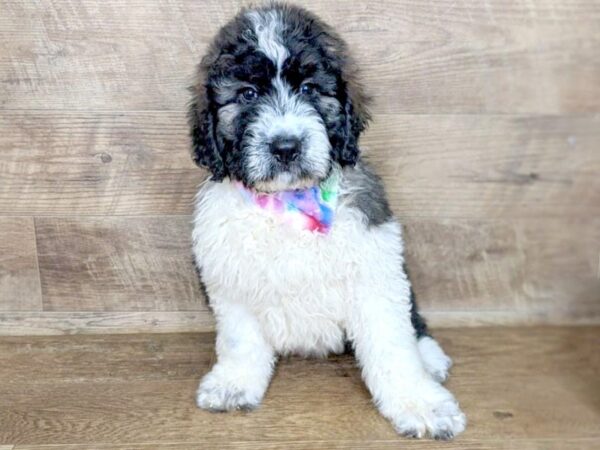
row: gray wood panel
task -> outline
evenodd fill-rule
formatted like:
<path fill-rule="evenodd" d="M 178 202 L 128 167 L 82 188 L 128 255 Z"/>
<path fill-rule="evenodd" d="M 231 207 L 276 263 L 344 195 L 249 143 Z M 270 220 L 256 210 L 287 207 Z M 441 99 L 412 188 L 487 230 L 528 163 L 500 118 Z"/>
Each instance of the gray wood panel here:
<path fill-rule="evenodd" d="M 426 313 L 433 313 L 438 324 L 450 324 L 442 318 L 445 312 L 477 312 L 488 318 L 497 313 L 500 320 L 543 322 L 599 320 L 600 282 L 597 275 L 600 238 L 600 222 L 596 220 L 554 219 L 524 219 L 512 221 L 478 221 L 456 220 L 438 221 L 416 219 L 405 222 L 408 266 L 420 304 Z M 104 319 L 100 313 L 94 326 L 93 315 L 77 320 L 75 312 L 176 311 L 206 311 L 191 260 L 190 225 L 188 217 L 135 218 L 134 217 L 77 219 L 37 218 L 38 246 L 45 311 L 74 313 L 73 321 L 61 324 L 82 327 L 88 319 L 93 328 L 101 328 Z M 191 323 L 179 316 L 181 330 L 189 329 Z M 140 329 L 140 318 L 132 318 L 131 329 Z M 124 329 L 125 321 L 108 316 Z M 469 321 L 470 315 L 462 315 L 461 322 Z M 207 312 L 207 318 L 199 327 L 211 322 Z"/>
<path fill-rule="evenodd" d="M 189 214 L 195 187 L 205 175 L 195 167 L 189 156 L 187 133 L 184 113 L 131 113 L 125 114 L 12 112 L 0 114 L 0 171 L 3 181 L 0 185 L 0 214 L 43 215 L 110 215 L 127 213 L 140 214 Z"/>
<path fill-rule="evenodd" d="M 497 315 L 497 323 L 503 323 L 502 316 L 521 317 L 524 322 L 556 322 L 558 318 L 568 321 L 600 320 L 600 219 L 580 220 L 567 218 L 554 220 L 484 221 L 461 221 L 453 220 L 435 221 L 413 220 L 406 223 L 406 242 L 408 266 L 419 302 L 425 311 L 432 311 L 438 318 L 448 312 L 447 322 L 454 312 L 466 311 L 483 313 L 481 317 Z"/>
<path fill-rule="evenodd" d="M 41 279 L 44 296 L 43 303 L 45 311 L 166 311 L 207 310 L 198 285 L 198 279 L 193 266 L 190 241 L 191 225 L 189 217 L 151 218 L 99 218 L 81 219 L 38 218 L 36 222 Z"/>
<path fill-rule="evenodd" d="M 429 2 L 390 0 L 371 2 L 311 0 L 301 2 L 336 27 L 348 41 L 362 67 L 366 84 L 377 99 L 376 112 L 449 113 L 464 112 L 577 113 L 598 111 L 600 103 L 600 68 L 596 50 L 600 44 L 600 5 L 594 0 L 555 2 L 551 0 L 486 2 L 476 0 Z M 5 90 L 0 105 L 12 109 L 100 109 L 113 111 L 173 109 L 184 110 L 191 75 L 212 36 L 246 2 L 230 1 L 159 0 L 155 1 L 83 0 L 74 3 L 5 1 L 0 19 L 0 79 Z"/>
<path fill-rule="evenodd" d="M 40 311 L 42 306 L 42 300 L 35 239 L 34 220 L 30 217 L 0 217 L 0 316 L 2 311 Z"/>
<path fill-rule="evenodd" d="M 362 141 L 367 155 L 384 179 L 393 208 L 401 217 L 472 218 L 562 217 L 569 216 L 587 217 L 600 215 L 600 116 L 436 115 L 384 115 L 377 115 Z M 191 162 L 184 113 L 174 112 L 113 114 L 109 113 L 68 113 L 10 112 L 0 116 L 0 166 L 5 182 L 0 184 L 0 215 L 130 215 L 191 214 L 194 195 L 205 174 Z"/>

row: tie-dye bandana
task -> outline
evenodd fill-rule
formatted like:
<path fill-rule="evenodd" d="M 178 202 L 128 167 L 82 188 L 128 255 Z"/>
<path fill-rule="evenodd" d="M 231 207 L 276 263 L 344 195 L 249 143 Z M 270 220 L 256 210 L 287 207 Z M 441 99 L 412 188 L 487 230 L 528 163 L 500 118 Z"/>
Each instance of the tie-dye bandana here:
<path fill-rule="evenodd" d="M 276 217 L 283 223 L 299 230 L 307 230 L 324 234 L 328 233 L 332 225 L 338 194 L 338 177 L 333 175 L 318 185 L 307 189 L 283 191 L 272 193 L 262 193 L 250 190 L 238 182 L 238 187 L 243 194 L 245 198 Z"/>

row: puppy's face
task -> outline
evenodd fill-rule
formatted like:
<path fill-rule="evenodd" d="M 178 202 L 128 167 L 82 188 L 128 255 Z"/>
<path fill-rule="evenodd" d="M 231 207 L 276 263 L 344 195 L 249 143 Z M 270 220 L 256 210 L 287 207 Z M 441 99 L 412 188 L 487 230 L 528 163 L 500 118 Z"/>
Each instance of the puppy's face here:
<path fill-rule="evenodd" d="M 354 78 L 345 45 L 338 36 L 318 19 L 302 9 L 289 6 L 276 5 L 241 12 L 234 20 L 222 28 L 199 67 L 199 81 L 193 89 L 194 95 L 189 115 L 192 132 L 194 160 L 210 170 L 215 181 L 230 177 L 258 190 L 271 191 L 312 186 L 327 177 L 334 164 L 345 165 L 354 164 L 358 157 L 357 140 L 368 119 L 364 97 Z"/>

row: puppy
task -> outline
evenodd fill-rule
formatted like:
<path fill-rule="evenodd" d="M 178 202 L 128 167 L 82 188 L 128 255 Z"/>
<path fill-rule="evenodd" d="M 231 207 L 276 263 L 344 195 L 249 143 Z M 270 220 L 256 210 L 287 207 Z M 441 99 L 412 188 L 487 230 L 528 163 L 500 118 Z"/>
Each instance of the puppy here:
<path fill-rule="evenodd" d="M 464 430 L 466 421 L 453 395 L 442 386 L 452 362 L 429 333 L 417 310 L 404 266 L 401 227 L 390 210 L 381 182 L 361 158 L 358 140 L 370 119 L 364 94 L 345 43 L 330 27 L 304 9 L 278 3 L 242 11 L 220 31 L 200 64 L 189 113 L 194 161 L 212 174 L 197 193 L 192 244 L 198 269 L 217 323 L 216 364 L 202 380 L 197 393 L 197 406 L 213 411 L 257 408 L 266 392 L 279 354 L 295 354 L 317 356 L 343 352 L 347 342 L 351 344 L 374 402 L 399 433 L 413 437 L 431 436 L 437 439 L 449 439 Z"/>

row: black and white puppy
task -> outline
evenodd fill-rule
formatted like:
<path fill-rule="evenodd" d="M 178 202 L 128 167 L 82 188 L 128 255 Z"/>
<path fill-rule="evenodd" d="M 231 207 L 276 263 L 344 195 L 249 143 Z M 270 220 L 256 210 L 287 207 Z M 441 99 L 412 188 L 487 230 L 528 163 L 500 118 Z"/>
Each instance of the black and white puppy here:
<path fill-rule="evenodd" d="M 244 10 L 221 29 L 201 63 L 189 113 L 194 161 L 213 175 L 201 188 L 197 196 L 193 237 L 195 258 L 217 323 L 217 363 L 201 382 L 197 394 L 198 407 L 216 411 L 254 408 L 263 400 L 279 354 L 318 355 L 343 352 L 347 342 L 351 343 L 368 387 L 380 412 L 391 421 L 399 433 L 415 437 L 451 438 L 464 430 L 466 420 L 452 394 L 440 384 L 446 379 L 451 362 L 428 332 L 416 309 L 404 265 L 401 227 L 390 211 L 380 180 L 361 159 L 357 140 L 369 121 L 366 96 L 356 78 L 356 71 L 343 41 L 329 26 L 302 8 L 280 4 Z M 334 176 L 338 195 L 332 227 L 327 234 L 290 228 L 248 200 L 243 191 L 271 193 L 310 188 Z"/>

